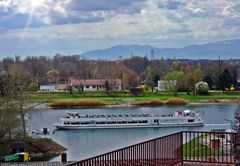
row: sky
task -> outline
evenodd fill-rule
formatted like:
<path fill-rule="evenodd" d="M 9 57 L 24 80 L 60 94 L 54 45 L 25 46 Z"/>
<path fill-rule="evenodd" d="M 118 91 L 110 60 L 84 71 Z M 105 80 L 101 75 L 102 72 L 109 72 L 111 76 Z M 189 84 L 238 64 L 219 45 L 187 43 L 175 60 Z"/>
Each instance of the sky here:
<path fill-rule="evenodd" d="M 120 44 L 137 44 L 144 45 L 146 44 L 161 48 L 168 47 L 183 47 L 189 45 L 206 43 L 216 41 L 240 38 L 240 0 L 0 0 L 0 57 L 12 56 L 17 55 L 23 57 L 44 55 L 51 56 L 57 53 L 68 54 L 77 54 L 96 49 L 102 49 L 114 46 Z"/>

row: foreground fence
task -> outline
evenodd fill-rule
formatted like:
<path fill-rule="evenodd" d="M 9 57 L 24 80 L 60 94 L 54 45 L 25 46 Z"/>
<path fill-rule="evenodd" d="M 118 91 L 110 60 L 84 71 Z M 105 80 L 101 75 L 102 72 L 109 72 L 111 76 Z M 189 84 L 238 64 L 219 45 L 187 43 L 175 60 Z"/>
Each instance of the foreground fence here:
<path fill-rule="evenodd" d="M 124 148 L 114 151 L 101 155 L 85 160 L 78 162 L 68 164 L 68 166 L 124 166 L 137 165 L 142 166 L 155 165 L 153 166 L 162 165 L 173 165 L 182 161 L 183 160 L 182 155 L 182 132 L 177 133 L 162 137 L 141 143 L 137 144 Z"/>
<path fill-rule="evenodd" d="M 236 134 L 234 133 L 218 132 L 206 132 L 190 131 L 187 131 L 183 132 L 183 161 L 192 162 L 199 162 L 212 163 L 233 164 L 234 162 L 234 156 L 233 152 L 234 148 L 234 144 L 236 140 Z"/>
<path fill-rule="evenodd" d="M 117 150 L 101 155 L 81 161 L 68 164 L 68 166 L 134 166 L 167 166 L 174 165 L 181 162 L 189 162 L 212 163 L 233 164 L 234 162 L 233 148 L 236 140 L 236 133 L 216 132 L 208 132 L 186 131 L 179 132 L 169 135 L 151 140 L 137 144 Z"/>

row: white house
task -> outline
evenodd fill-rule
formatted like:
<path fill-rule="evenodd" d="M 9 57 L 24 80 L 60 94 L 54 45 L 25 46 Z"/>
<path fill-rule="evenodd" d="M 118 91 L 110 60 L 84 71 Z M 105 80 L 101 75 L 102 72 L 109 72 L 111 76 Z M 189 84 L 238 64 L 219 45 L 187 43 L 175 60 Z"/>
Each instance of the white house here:
<path fill-rule="evenodd" d="M 55 84 L 51 84 L 47 85 L 40 85 L 40 91 L 47 92 L 56 92 L 57 91 L 56 86 Z"/>
<path fill-rule="evenodd" d="M 76 79 L 72 77 L 70 78 L 69 79 L 69 86 L 71 86 L 74 91 L 98 91 L 105 90 L 106 88 L 106 81 L 108 81 L 109 86 L 114 90 L 122 90 L 122 83 L 121 79 L 80 79 Z"/>

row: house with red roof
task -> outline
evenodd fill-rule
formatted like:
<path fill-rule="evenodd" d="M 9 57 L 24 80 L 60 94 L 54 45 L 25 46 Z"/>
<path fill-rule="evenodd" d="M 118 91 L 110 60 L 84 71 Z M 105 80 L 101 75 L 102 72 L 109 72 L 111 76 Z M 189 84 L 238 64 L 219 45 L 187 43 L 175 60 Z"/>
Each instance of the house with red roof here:
<path fill-rule="evenodd" d="M 106 90 L 106 86 L 108 85 L 108 87 L 112 90 L 122 90 L 122 80 L 120 79 L 78 79 L 71 77 L 68 80 L 68 85 L 75 91 L 97 91 Z"/>

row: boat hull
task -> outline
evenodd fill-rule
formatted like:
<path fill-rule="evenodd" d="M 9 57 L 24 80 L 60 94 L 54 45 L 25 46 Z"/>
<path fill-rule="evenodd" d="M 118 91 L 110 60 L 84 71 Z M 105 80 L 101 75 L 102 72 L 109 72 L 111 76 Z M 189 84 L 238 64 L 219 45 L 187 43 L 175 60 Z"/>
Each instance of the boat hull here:
<path fill-rule="evenodd" d="M 113 125 L 95 126 L 89 126 L 71 125 L 66 125 L 54 124 L 54 125 L 57 129 L 66 130 L 73 130 L 90 129 L 114 129 L 131 128 L 159 128 L 176 127 L 197 127 L 205 125 L 203 123 L 199 123 L 183 124 L 173 124 L 175 123 L 169 124 L 168 122 L 168 124 L 150 125 Z"/>

